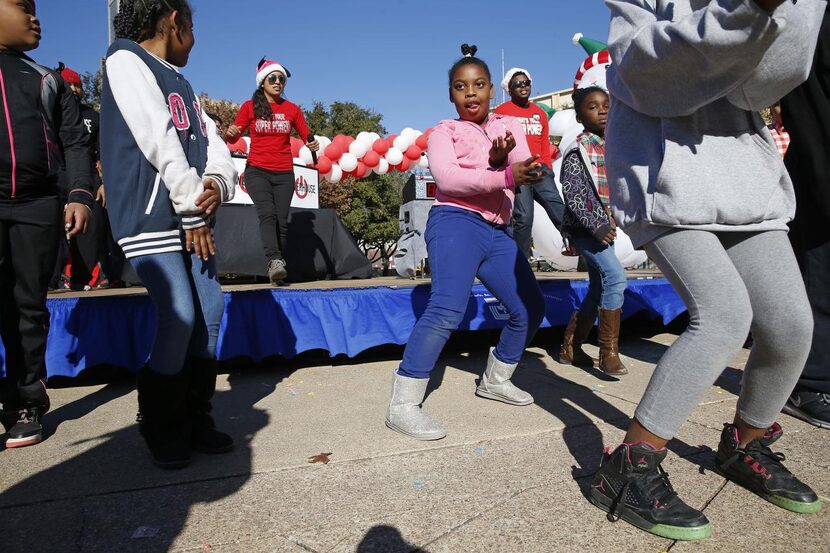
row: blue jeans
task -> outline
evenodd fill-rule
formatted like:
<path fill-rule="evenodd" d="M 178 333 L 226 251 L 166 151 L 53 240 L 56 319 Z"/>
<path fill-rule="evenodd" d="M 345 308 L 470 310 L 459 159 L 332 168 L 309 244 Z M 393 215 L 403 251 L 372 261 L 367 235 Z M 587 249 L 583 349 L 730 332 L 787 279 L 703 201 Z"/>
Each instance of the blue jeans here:
<path fill-rule="evenodd" d="M 186 357 L 209 359 L 214 356 L 224 305 L 224 299 L 216 274 L 215 258 L 211 256 L 206 262 L 186 251 L 138 256 L 130 261 L 146 288 L 156 310 L 156 331 L 150 358 L 150 367 L 153 372 L 164 375 L 176 375 L 183 369 Z"/>
<path fill-rule="evenodd" d="M 589 291 L 579 309 L 580 314 L 592 319 L 596 317 L 597 309 L 614 310 L 622 307 L 624 300 L 624 292 L 627 284 L 625 272 L 615 253 L 614 247 L 604 245 L 593 237 L 583 236 L 570 237 L 570 243 L 576 248 L 587 264 L 589 276 Z"/>
<path fill-rule="evenodd" d="M 494 354 L 497 359 L 508 364 L 518 363 L 527 345 L 535 334 L 544 316 L 544 298 L 527 260 L 520 252 L 505 226 L 496 226 L 487 222 L 477 213 L 450 206 L 436 206 L 431 209 L 426 227 L 425 236 L 432 274 L 432 286 L 427 308 L 416 324 L 405 349 L 398 375 L 414 378 L 428 378 L 450 334 L 458 327 L 466 311 L 472 287 L 476 276 L 505 307 L 509 314 L 509 320 L 502 332 Z"/>
<path fill-rule="evenodd" d="M 522 186 L 516 189 L 512 218 L 513 222 L 513 236 L 518 245 L 520 250 L 525 257 L 529 257 L 531 253 L 532 230 L 534 219 L 534 201 L 538 202 L 546 212 L 552 223 L 559 229 L 563 220 L 565 207 L 555 183 L 553 172 L 547 166 L 542 165 L 543 177 L 541 181 L 533 185 Z"/>

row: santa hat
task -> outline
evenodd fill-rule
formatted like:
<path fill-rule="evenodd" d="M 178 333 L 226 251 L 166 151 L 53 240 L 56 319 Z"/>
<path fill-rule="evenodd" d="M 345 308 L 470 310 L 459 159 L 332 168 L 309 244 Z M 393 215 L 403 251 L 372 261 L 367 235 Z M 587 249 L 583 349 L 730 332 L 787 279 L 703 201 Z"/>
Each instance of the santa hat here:
<path fill-rule="evenodd" d="M 598 86 L 602 88 L 606 88 L 604 75 L 604 70 L 611 62 L 610 54 L 605 44 L 599 41 L 585 38 L 580 32 L 573 36 L 573 44 L 582 46 L 588 55 L 588 57 L 579 68 L 575 77 L 574 84 L 574 89 L 592 86 Z"/>
<path fill-rule="evenodd" d="M 512 78 L 517 74 L 525 74 L 530 81 L 533 80 L 530 73 L 526 69 L 514 67 L 507 71 L 502 81 L 501 82 L 501 86 L 504 91 L 509 93 L 509 84 Z"/>
<path fill-rule="evenodd" d="M 280 63 L 263 58 L 258 64 L 256 76 L 256 85 L 258 89 L 266 77 L 271 73 L 275 71 L 279 71 L 284 74 L 286 78 L 290 78 L 291 76 L 290 72 L 282 65 Z"/>
<path fill-rule="evenodd" d="M 77 72 L 67 67 L 61 68 L 60 74 L 61 76 L 67 84 L 82 84 L 80 76 Z"/>

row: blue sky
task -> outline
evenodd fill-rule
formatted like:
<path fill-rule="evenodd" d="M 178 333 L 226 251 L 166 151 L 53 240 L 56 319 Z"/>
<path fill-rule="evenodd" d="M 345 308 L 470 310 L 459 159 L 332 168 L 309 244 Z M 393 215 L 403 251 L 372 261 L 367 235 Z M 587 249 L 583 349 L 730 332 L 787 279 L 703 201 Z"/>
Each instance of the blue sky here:
<path fill-rule="evenodd" d="M 570 87 L 585 51 L 570 42 L 575 32 L 603 41 L 607 38 L 608 12 L 601 0 L 555 0 L 528 7 L 526 2 L 481 0 L 463 3 L 451 0 L 362 0 L 355 2 L 272 0 L 190 0 L 195 9 L 196 44 L 184 73 L 196 91 L 242 103 L 253 92 L 256 62 L 264 55 L 282 62 L 293 74 L 285 94 L 293 101 L 307 107 L 314 101 L 352 101 L 381 113 L 388 132 L 395 133 L 408 126 L 421 130 L 456 114 L 447 97 L 447 69 L 460 55 L 460 43 L 475 43 L 479 48 L 479 54 L 491 67 L 500 101 L 501 49 L 505 51 L 506 69 L 514 65 L 527 68 L 533 76 L 533 94 Z M 60 60 L 81 73 L 96 70 L 107 47 L 106 0 L 47 0 L 37 3 L 44 34 L 40 47 L 29 54 L 41 63 L 54 67 Z"/>

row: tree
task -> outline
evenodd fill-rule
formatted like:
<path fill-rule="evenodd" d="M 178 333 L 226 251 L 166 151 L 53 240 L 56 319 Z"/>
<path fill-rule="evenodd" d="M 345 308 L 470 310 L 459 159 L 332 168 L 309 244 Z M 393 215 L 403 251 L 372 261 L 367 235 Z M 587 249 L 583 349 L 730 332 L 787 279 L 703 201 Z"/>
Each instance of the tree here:
<path fill-rule="evenodd" d="M 202 92 L 199 96 L 199 100 L 205 112 L 216 119 L 218 119 L 217 125 L 221 137 L 225 132 L 235 119 L 241 105 L 230 100 L 210 98 L 206 92 Z"/>
<path fill-rule="evenodd" d="M 99 69 L 96 73 L 87 72 L 81 76 L 83 94 L 82 103 L 93 107 L 96 111 L 100 111 L 100 101 L 103 84 L 103 70 Z"/>
<path fill-rule="evenodd" d="M 382 135 L 386 135 L 386 130 L 381 123 L 382 116 L 370 109 L 362 107 L 352 102 L 333 102 L 328 109 L 320 101 L 315 101 L 311 109 L 304 111 L 307 123 L 312 132 L 319 135 L 323 135 L 331 138 L 337 134 L 356 136 L 360 131 L 375 132 Z"/>
<path fill-rule="evenodd" d="M 355 237 L 364 253 L 372 262 L 381 261 L 384 275 L 388 274 L 390 260 L 395 251 L 400 232 L 399 223 L 399 209 L 401 205 L 402 190 L 408 176 L 405 172 L 382 175 L 374 175 L 358 180 L 350 179 L 353 192 L 349 208 L 342 218 L 343 222 Z"/>
<path fill-rule="evenodd" d="M 370 109 L 362 107 L 352 102 L 334 102 L 327 108 L 322 102 L 314 101 L 311 108 L 303 111 L 310 130 L 316 134 L 332 138 L 338 134 L 345 134 L 355 136 L 362 131 L 386 134 L 386 129 L 381 125 L 382 116 Z M 335 185 L 321 178 L 320 185 L 320 196 L 321 206 L 335 209 L 339 217 L 345 221 L 347 215 L 352 208 L 352 201 L 355 195 L 363 193 L 361 189 L 354 186 L 355 180 L 348 178 Z M 346 224 L 359 241 L 359 233 Z M 396 211 L 395 218 L 396 223 L 398 217 Z"/>

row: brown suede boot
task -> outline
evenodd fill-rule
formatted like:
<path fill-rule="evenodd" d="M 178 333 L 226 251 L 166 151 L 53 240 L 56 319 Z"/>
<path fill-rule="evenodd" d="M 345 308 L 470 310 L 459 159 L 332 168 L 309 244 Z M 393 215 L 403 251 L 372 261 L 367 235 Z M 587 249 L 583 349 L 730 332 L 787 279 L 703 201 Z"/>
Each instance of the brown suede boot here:
<path fill-rule="evenodd" d="M 582 343 L 586 340 L 591 329 L 594 321 L 584 316 L 580 316 L 579 312 L 575 311 L 572 315 L 565 331 L 562 344 L 560 348 L 559 359 L 560 363 L 566 363 L 581 367 L 593 367 L 593 359 L 584 352 L 581 348 Z"/>
<path fill-rule="evenodd" d="M 600 351 L 599 366 L 600 370 L 610 375 L 624 375 L 629 373 L 619 357 L 618 340 L 619 337 L 621 309 L 611 310 L 599 309 L 599 324 L 598 339 Z"/>

